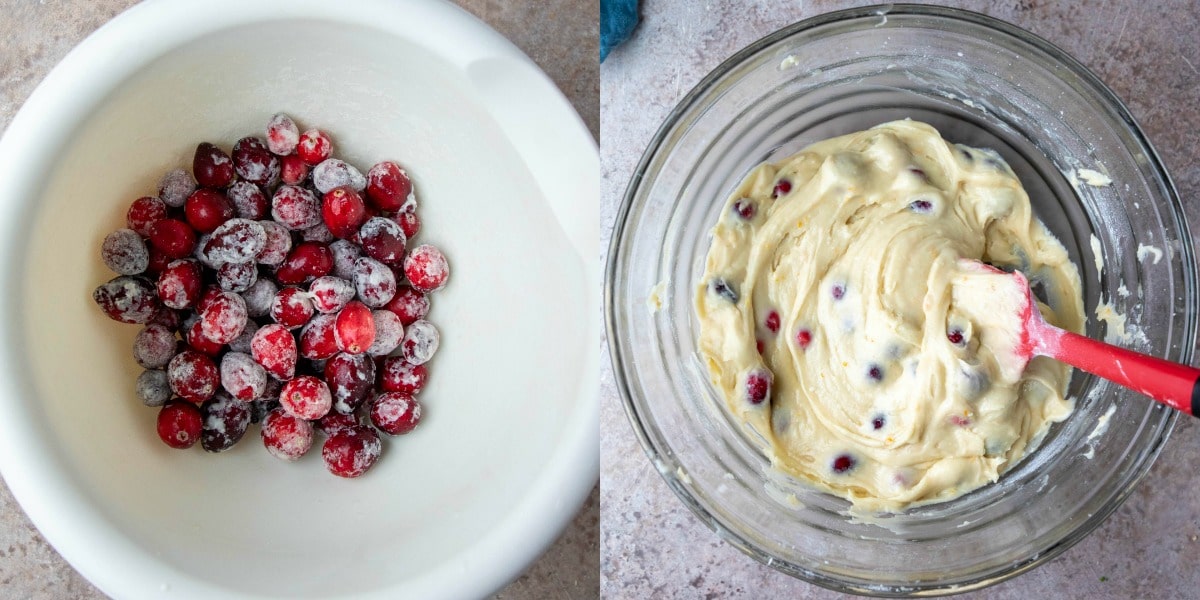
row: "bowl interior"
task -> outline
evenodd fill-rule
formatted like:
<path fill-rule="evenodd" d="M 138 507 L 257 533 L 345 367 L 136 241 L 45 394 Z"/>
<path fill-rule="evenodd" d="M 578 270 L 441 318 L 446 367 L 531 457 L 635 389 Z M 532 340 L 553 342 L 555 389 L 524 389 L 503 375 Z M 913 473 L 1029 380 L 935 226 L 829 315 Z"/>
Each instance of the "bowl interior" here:
<path fill-rule="evenodd" d="M 256 596 L 323 597 L 403 590 L 425 596 L 485 593 L 505 581 L 548 544 L 594 480 L 595 466 L 587 461 L 570 471 L 550 468 L 551 458 L 583 442 L 571 438 L 594 412 L 596 282 L 587 241 L 574 238 L 532 171 L 537 169 L 511 140 L 465 68 L 411 39 L 361 25 L 299 19 L 234 26 L 178 45 L 117 86 L 62 144 L 36 198 L 23 262 L 21 319 L 28 367 L 37 429 L 61 486 L 128 543 L 153 589 L 218 590 Z M 454 269 L 450 285 L 432 298 L 431 320 L 442 330 L 442 345 L 421 398 L 426 411 L 422 426 L 410 435 L 385 441 L 384 454 L 373 470 L 360 480 L 340 480 L 324 471 L 318 445 L 296 464 L 281 463 L 262 450 L 256 425 L 236 447 L 218 456 L 169 449 L 155 437 L 155 410 L 141 406 L 132 390 L 138 370 L 129 349 L 138 328 L 108 321 L 90 301 L 91 289 L 112 277 L 97 256 L 104 234 L 124 225 L 125 209 L 134 198 L 155 193 L 158 176 L 172 167 L 189 167 L 196 143 L 207 140 L 229 149 L 238 137 L 258 134 L 277 110 L 331 133 L 337 154 L 364 170 L 383 158 L 402 162 L 414 178 L 423 226 L 417 240 L 441 246 Z M 546 524 L 513 523 L 532 491 L 549 487 L 559 494 Z M 520 550 L 482 554 L 480 541 L 514 527 L 525 532 Z M 526 101 L 535 109 L 562 101 L 539 87 Z M 101 572 L 106 568 L 101 543 L 85 561 Z"/>

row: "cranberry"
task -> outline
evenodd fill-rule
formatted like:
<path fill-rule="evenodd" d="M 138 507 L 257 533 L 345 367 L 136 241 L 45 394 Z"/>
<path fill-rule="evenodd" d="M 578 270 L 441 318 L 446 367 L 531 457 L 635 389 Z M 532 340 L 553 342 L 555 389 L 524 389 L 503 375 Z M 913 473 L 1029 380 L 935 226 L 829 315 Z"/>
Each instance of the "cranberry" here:
<path fill-rule="evenodd" d="M 93 299 L 109 318 L 123 323 L 142 324 L 149 323 L 161 307 L 153 285 L 141 277 L 119 276 L 96 288 L 93 293 Z"/>
<path fill-rule="evenodd" d="M 839 300 L 843 298 L 845 294 L 846 288 L 844 284 L 834 284 L 831 289 L 831 295 L 835 300 Z"/>
<path fill-rule="evenodd" d="M 216 280 L 219 287 L 223 290 L 238 293 L 242 293 L 249 289 L 258 279 L 258 269 L 254 263 L 225 263 L 218 268 L 216 274 Z"/>
<path fill-rule="evenodd" d="M 747 375 L 745 386 L 746 399 L 753 405 L 757 405 L 762 403 L 769 398 L 770 394 L 771 386 L 773 382 L 773 375 L 770 371 L 763 369 L 753 371 Z"/>
<path fill-rule="evenodd" d="M 428 321 L 419 320 L 406 327 L 403 339 L 400 345 L 404 359 L 411 364 L 420 365 L 429 361 L 439 348 L 440 344 L 440 334 L 436 327 Z"/>
<path fill-rule="evenodd" d="M 182 259 L 192 255 L 196 242 L 196 233 L 187 223 L 176 219 L 169 218 L 158 221 L 152 225 L 149 239 L 151 246 L 172 259 Z"/>
<path fill-rule="evenodd" d="M 765 348 L 764 342 L 760 339 L 756 339 L 755 342 L 756 348 L 756 352 L 760 355 L 764 354 Z"/>
<path fill-rule="evenodd" d="M 395 220 L 408 239 L 410 240 L 416 236 L 420 228 L 421 221 L 415 212 L 401 212 L 393 216 L 393 220 Z"/>
<path fill-rule="evenodd" d="M 279 290 L 272 303 L 270 314 L 273 320 L 289 329 L 295 329 L 301 327 L 311 319 L 314 313 L 314 308 L 307 292 L 297 287 L 289 286 Z"/>
<path fill-rule="evenodd" d="M 932 212 L 933 206 L 929 200 L 919 199 L 911 202 L 908 206 L 909 210 L 916 213 L 923 214 L 928 214 Z"/>
<path fill-rule="evenodd" d="M 293 416 L 280 407 L 269 412 L 262 420 L 261 436 L 264 446 L 271 455 L 279 459 L 287 461 L 295 461 L 308 452 L 312 445 L 314 434 L 312 425 L 306 420 Z"/>
<path fill-rule="evenodd" d="M 233 147 L 232 158 L 237 175 L 247 181 L 255 184 L 271 186 L 278 182 L 280 170 L 279 160 L 270 151 L 265 143 L 258 137 L 246 137 L 239 140 Z"/>
<path fill-rule="evenodd" d="M 332 433 L 325 442 L 322 449 L 322 457 L 328 470 L 339 477 L 352 478 L 361 476 L 373 466 L 381 452 L 381 442 L 374 430 L 367 426 L 356 425 L 340 429 Z"/>
<path fill-rule="evenodd" d="M 322 417 L 330 411 L 332 404 L 332 398 L 327 384 L 314 376 L 300 375 L 284 384 L 281 393 L 280 402 L 283 409 L 296 417 L 308 420 L 314 420 Z"/>
<path fill-rule="evenodd" d="M 367 184 L 366 191 L 368 200 L 375 206 L 381 210 L 391 212 L 399 211 L 402 205 L 412 193 L 412 183 L 407 173 L 396 162 L 384 161 L 373 166 L 367 173 Z"/>
<path fill-rule="evenodd" d="M 201 186 L 213 188 L 224 188 L 234 180 L 234 165 L 229 155 L 213 144 L 205 142 L 198 145 L 193 160 L 193 172 L 196 180 Z"/>
<path fill-rule="evenodd" d="M 251 421 L 250 407 L 244 402 L 236 400 L 225 394 L 218 393 L 211 399 L 203 403 L 201 410 L 203 425 L 201 433 L 201 445 L 205 451 L 215 453 L 229 449 L 243 437 Z"/>
<path fill-rule="evenodd" d="M 260 397 L 265 391 L 268 379 L 266 371 L 250 355 L 239 352 L 229 352 L 223 356 L 220 365 L 220 379 L 222 387 L 235 399 L 247 402 Z"/>
<path fill-rule="evenodd" d="M 150 323 L 157 324 L 165 327 L 172 331 L 178 331 L 182 317 L 180 311 L 162 306 L 161 306 L 152 318 Z"/>
<path fill-rule="evenodd" d="M 170 447 L 178 449 L 185 449 L 195 444 L 201 435 L 203 418 L 200 409 L 196 405 L 176 400 L 164 404 L 157 417 L 157 432 L 160 439 Z"/>
<path fill-rule="evenodd" d="M 256 259 L 259 263 L 270 266 L 278 266 L 282 264 L 292 249 L 292 240 L 291 235 L 287 228 L 274 221 L 265 220 L 258 222 L 265 232 L 265 243 L 262 250 L 258 255 Z"/>
<path fill-rule="evenodd" d="M 710 281 L 709 288 L 711 292 L 735 305 L 739 299 L 736 289 L 732 283 L 720 278 L 715 278 Z"/>
<path fill-rule="evenodd" d="M 403 392 L 409 394 L 418 394 L 424 386 L 427 376 L 427 368 L 423 365 L 414 365 L 405 361 L 402 357 L 392 356 L 384 360 L 380 376 L 380 386 L 384 391 L 393 392 Z"/>
<path fill-rule="evenodd" d="M 772 333 L 778 333 L 780 326 L 780 315 L 775 311 L 771 311 L 767 316 L 764 323 L 766 328 Z"/>
<path fill-rule="evenodd" d="M 429 297 L 405 284 L 398 286 L 397 291 L 391 300 L 383 307 L 394 313 L 399 317 L 402 324 L 406 326 L 426 316 L 430 308 Z"/>
<path fill-rule="evenodd" d="M 351 414 L 345 414 L 334 411 L 332 411 L 316 422 L 316 428 L 326 435 L 331 435 L 336 431 L 343 428 L 354 426 L 359 424 L 355 415 Z"/>
<path fill-rule="evenodd" d="M 346 186 L 357 192 L 363 191 L 366 186 L 366 178 L 356 168 L 341 160 L 333 158 L 329 158 L 316 165 L 311 172 L 313 185 L 322 193 L 326 193 L 338 187 Z"/>
<path fill-rule="evenodd" d="M 273 219 L 290 230 L 304 230 L 321 222 L 322 217 L 320 201 L 309 190 L 293 185 L 284 185 L 279 187 L 272 198 L 272 215 Z"/>
<path fill-rule="evenodd" d="M 772 198 L 778 198 L 789 193 L 792 189 L 792 185 L 790 181 L 786 179 L 780 179 L 773 189 Z"/>
<path fill-rule="evenodd" d="M 149 263 L 145 274 L 152 275 L 157 275 L 161 273 L 173 259 L 162 252 L 152 245 L 149 248 Z"/>
<path fill-rule="evenodd" d="M 186 201 L 185 210 L 187 221 L 195 230 L 204 233 L 213 231 L 221 224 L 235 216 L 235 209 L 223 193 L 215 190 L 202 188 L 195 191 Z"/>
<path fill-rule="evenodd" d="M 118 229 L 107 235 L 103 241 L 101 249 L 101 256 L 103 261 L 110 270 L 122 275 L 136 275 L 142 273 L 148 268 L 150 258 L 148 249 L 141 236 L 135 231 L 131 229 Z"/>
<path fill-rule="evenodd" d="M 961 415 L 951 415 L 948 420 L 954 425 L 960 427 L 967 427 L 971 425 L 971 421 L 968 417 Z"/>
<path fill-rule="evenodd" d="M 315 129 L 310 129 L 299 136 L 296 152 L 308 165 L 316 165 L 329 158 L 332 153 L 332 144 L 330 138 L 322 131 Z"/>
<path fill-rule="evenodd" d="M 357 301 L 351 301 L 337 314 L 334 327 L 335 340 L 339 349 L 350 354 L 359 354 L 365 352 L 374 341 L 375 333 L 375 327 L 370 309 L 362 303 Z"/>
<path fill-rule="evenodd" d="M 219 385 L 219 372 L 211 358 L 194 350 L 184 350 L 171 359 L 166 370 L 170 387 L 175 394 L 183 398 L 198 404 L 213 396 Z"/>
<path fill-rule="evenodd" d="M 219 355 L 224 348 L 224 345 L 209 338 L 205 335 L 202 329 L 201 323 L 197 320 L 188 327 L 186 331 L 186 340 L 189 347 L 195 350 L 211 357 L 215 357 Z"/>
<path fill-rule="evenodd" d="M 249 403 L 252 423 L 261 423 L 269 413 L 277 409 L 281 409 L 280 405 L 277 398 L 260 398 Z M 270 379 L 271 382 L 278 386 L 278 380 Z"/>
<path fill-rule="evenodd" d="M 396 278 L 394 274 L 389 268 L 378 261 L 368 257 L 361 257 L 355 260 L 354 271 L 354 284 L 359 297 L 364 304 L 373 308 L 383 307 L 393 298 L 397 289 Z"/>
<path fill-rule="evenodd" d="M 323 276 L 312 281 L 309 287 L 309 291 L 314 306 L 317 311 L 328 314 L 340 311 L 349 301 L 353 299 L 356 293 L 355 287 L 349 281 L 333 276 Z"/>
<path fill-rule="evenodd" d="M 874 430 L 879 430 L 883 428 L 886 424 L 886 417 L 883 415 L 876 415 L 872 420 L 872 426 Z"/>
<path fill-rule="evenodd" d="M 419 402 L 411 395 L 401 392 L 384 392 L 376 397 L 371 406 L 370 415 L 372 423 L 381 431 L 392 436 L 405 434 L 413 430 L 418 424 L 421 418 L 422 408 Z"/>
<path fill-rule="evenodd" d="M 389 354 L 399 346 L 404 334 L 404 328 L 398 316 L 387 310 L 376 310 L 372 312 L 375 330 L 374 342 L 367 348 L 367 354 L 374 356 L 381 356 Z"/>
<path fill-rule="evenodd" d="M 268 211 L 268 201 L 261 188 L 257 185 L 248 181 L 237 181 L 230 186 L 226 193 L 228 199 L 233 206 L 237 216 L 246 219 L 256 220 L 263 219 Z"/>
<path fill-rule="evenodd" d="M 366 255 L 390 266 L 399 266 L 403 262 L 407 237 L 399 224 L 390 219 L 382 217 L 374 217 L 367 220 L 361 227 L 359 232 L 362 248 Z"/>
<path fill-rule="evenodd" d="M 868 366 L 867 374 L 868 378 L 874 382 L 879 382 L 883 380 L 885 374 L 883 369 L 880 365 L 872 364 Z"/>
<path fill-rule="evenodd" d="M 135 384 L 136 394 L 146 407 L 158 407 L 163 405 L 172 397 L 166 372 L 159 369 L 150 369 L 142 372 L 138 377 Z"/>
<path fill-rule="evenodd" d="M 805 349 L 812 343 L 813 335 L 811 331 L 807 329 L 801 329 L 797 334 L 797 342 L 801 349 Z"/>
<path fill-rule="evenodd" d="M 449 275 L 449 270 L 447 262 L 442 252 L 432 245 L 425 244 L 414 248 L 404 260 L 404 272 L 412 287 L 422 292 L 428 293 L 440 290 L 445 286 Z"/>
<path fill-rule="evenodd" d="M 136 362 L 145 369 L 156 369 L 166 366 L 175 353 L 177 342 L 175 335 L 170 329 L 161 325 L 153 324 L 148 324 L 136 336 L 133 347 L 133 352 Z"/>
<path fill-rule="evenodd" d="M 751 200 L 746 197 L 735 202 L 732 207 L 734 212 L 740 217 L 745 220 L 749 220 L 753 218 L 755 214 L 755 206 Z"/>
<path fill-rule="evenodd" d="M 277 285 L 271 280 L 267 278 L 260 278 L 245 291 L 241 293 L 246 304 L 248 316 L 252 318 L 260 318 L 268 315 L 275 295 L 278 290 Z"/>
<path fill-rule="evenodd" d="M 354 263 L 361 255 L 361 250 L 357 245 L 347 240 L 336 240 L 329 246 L 334 262 L 333 274 L 340 278 L 352 281 L 354 277 Z"/>
<path fill-rule="evenodd" d="M 297 361 L 297 351 L 295 339 L 285 327 L 277 324 L 270 324 L 261 327 L 255 334 L 251 344 L 252 355 L 256 362 L 263 366 L 270 375 L 282 381 L 291 379 L 294 375 Z"/>
<path fill-rule="evenodd" d="M 333 187 L 325 193 L 322 205 L 322 216 L 325 224 L 336 237 L 345 239 L 350 238 L 355 234 L 366 219 L 365 207 L 361 196 L 351 188 L 347 186 Z"/>
<path fill-rule="evenodd" d="M 167 217 L 167 207 L 161 199 L 149 196 L 136 199 L 130 206 L 127 212 L 126 220 L 128 228 L 133 230 L 143 237 L 148 237 L 150 233 L 150 228 L 154 223 Z"/>
<path fill-rule="evenodd" d="M 953 328 L 948 331 L 947 335 L 947 339 L 953 344 L 957 345 L 961 345 L 964 341 L 964 335 L 961 329 Z"/>
<path fill-rule="evenodd" d="M 200 323 L 202 332 L 204 336 L 220 344 L 227 344 L 240 335 L 246 324 L 248 317 L 245 301 L 238 294 L 224 291 L 219 291 L 215 299 L 200 310 L 201 318 Z"/>
<path fill-rule="evenodd" d="M 842 454 L 835 458 L 832 464 L 832 469 L 835 473 L 840 474 L 846 473 L 855 467 L 856 463 L 855 459 L 851 456 L 847 454 Z"/>
<path fill-rule="evenodd" d="M 295 154 L 284 156 L 280 158 L 280 179 L 284 184 L 291 185 L 297 185 L 304 181 L 309 173 L 309 168 L 302 158 Z"/>
<path fill-rule="evenodd" d="M 320 314 L 313 317 L 301 331 L 299 346 L 299 353 L 306 358 L 317 360 L 328 359 L 339 351 L 334 334 L 334 325 L 336 317 L 331 314 Z"/>
<path fill-rule="evenodd" d="M 223 223 L 212 232 L 212 236 L 204 245 L 204 254 L 211 260 L 218 263 L 252 263 L 263 253 L 268 241 L 267 229 L 259 222 L 242 218 L 234 218 Z"/>
<path fill-rule="evenodd" d="M 323 373 L 334 400 L 333 409 L 339 413 L 352 414 L 363 402 L 374 388 L 376 371 L 374 360 L 363 354 L 350 354 L 342 352 L 335 355 L 327 361 Z"/>
<path fill-rule="evenodd" d="M 159 182 L 159 198 L 166 206 L 177 208 L 183 207 L 187 199 L 195 190 L 197 185 L 191 174 L 185 170 L 177 168 L 167 172 Z"/>
<path fill-rule="evenodd" d="M 250 355 L 253 336 L 260 327 L 254 320 L 248 320 L 246 325 L 241 334 L 227 345 L 231 352 L 239 352 L 245 354 Z"/>
<path fill-rule="evenodd" d="M 280 284 L 290 285 L 302 283 L 306 280 L 323 276 L 329 273 L 333 267 L 332 255 L 326 245 L 315 242 L 303 242 L 295 246 L 284 261 L 276 271 L 276 278 Z"/>
<path fill-rule="evenodd" d="M 323 222 L 310 228 L 306 229 L 301 232 L 301 236 L 304 241 L 312 241 L 327 244 L 332 242 L 337 239 Z"/>
<path fill-rule="evenodd" d="M 299 131 L 295 122 L 287 115 L 283 113 L 276 113 L 269 121 L 266 128 L 266 145 L 272 153 L 282 156 L 290 155 L 296 148 L 299 141 Z"/>

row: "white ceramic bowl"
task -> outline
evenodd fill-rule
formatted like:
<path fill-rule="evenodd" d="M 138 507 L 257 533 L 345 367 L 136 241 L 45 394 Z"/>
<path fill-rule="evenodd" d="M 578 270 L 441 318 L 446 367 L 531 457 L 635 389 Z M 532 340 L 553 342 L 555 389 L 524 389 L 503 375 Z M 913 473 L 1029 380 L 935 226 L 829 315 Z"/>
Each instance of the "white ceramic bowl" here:
<path fill-rule="evenodd" d="M 18 114 L 0 145 L 0 238 L 3 276 L 0 411 L 0 469 L 13 492 L 42 533 L 80 572 L 109 595 L 125 598 L 307 597 L 458 598 L 486 595 L 514 577 L 553 541 L 597 480 L 599 331 L 598 158 L 596 145 L 564 98 L 534 64 L 500 36 L 455 6 L 419 0 L 200 0 L 139 4 L 93 34 L 54 69 Z M 196 144 L 206 139 L 228 148 L 241 136 L 259 132 L 276 110 L 332 132 L 338 154 L 364 167 L 387 157 L 403 162 L 414 176 L 424 224 L 419 238 L 442 246 L 455 269 L 449 288 L 435 296 L 431 319 L 442 327 L 443 343 L 422 398 L 428 417 L 414 434 L 387 441 L 380 463 L 361 480 L 342 480 L 327 474 L 316 451 L 295 464 L 281 463 L 263 451 L 255 425 L 240 444 L 222 455 L 168 449 L 154 434 L 155 410 L 142 407 L 132 392 L 137 369 L 129 350 L 137 328 L 111 322 L 91 303 L 90 290 L 111 277 L 97 256 L 101 239 L 122 224 L 129 201 L 152 192 L 162 171 L 189 163 Z"/>

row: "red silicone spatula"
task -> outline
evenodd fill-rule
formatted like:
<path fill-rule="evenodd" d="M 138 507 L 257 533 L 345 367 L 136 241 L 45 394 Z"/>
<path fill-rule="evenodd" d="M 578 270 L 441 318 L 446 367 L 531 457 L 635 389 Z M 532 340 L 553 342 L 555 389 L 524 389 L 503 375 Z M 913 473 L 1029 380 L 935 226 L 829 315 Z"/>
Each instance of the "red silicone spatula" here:
<path fill-rule="evenodd" d="M 1020 336 L 1011 336 L 1011 356 L 1020 371 L 1036 355 L 1047 356 L 1136 391 L 1187 414 L 1200 415 L 1200 370 L 1094 340 L 1056 327 L 1046 322 L 1037 307 L 1026 277 L 1019 272 L 1007 273 L 975 261 L 962 261 L 961 266 L 977 272 L 985 270 L 995 275 L 990 291 L 998 295 L 1016 294 L 1016 303 L 1004 303 L 1005 308 L 1016 306 L 1020 325 Z"/>

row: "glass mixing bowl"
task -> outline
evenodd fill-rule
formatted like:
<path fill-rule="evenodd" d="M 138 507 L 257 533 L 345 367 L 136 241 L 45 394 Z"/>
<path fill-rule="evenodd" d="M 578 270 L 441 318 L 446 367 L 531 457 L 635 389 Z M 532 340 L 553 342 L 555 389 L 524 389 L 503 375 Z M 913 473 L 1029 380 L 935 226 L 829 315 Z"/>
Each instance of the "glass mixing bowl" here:
<path fill-rule="evenodd" d="M 803 21 L 759 40 L 720 65 L 678 104 L 654 138 L 633 175 L 615 225 L 606 274 L 606 318 L 615 375 L 633 425 L 650 458 L 681 500 L 725 540 L 767 565 L 822 586 L 857 593 L 893 596 L 958 592 L 992 584 L 1028 570 L 1066 550 L 1113 512 L 1150 468 L 1178 415 L 1136 394 L 1076 371 L 1069 386 L 1077 411 L 1052 429 L 1039 447 L 998 481 L 952 501 L 874 517 L 851 516 L 847 502 L 778 475 L 726 412 L 697 354 L 693 293 L 703 269 L 709 232 L 727 196 L 752 166 L 791 155 L 812 142 L 904 117 L 929 122 L 951 141 L 998 150 L 1020 177 L 1039 216 L 1063 243 L 1081 271 L 1089 337 L 1116 336 L 1093 312 L 1104 301 L 1125 317 L 1133 348 L 1179 362 L 1190 363 L 1196 339 L 1195 257 L 1180 202 L 1160 160 L 1122 102 L 1087 69 L 1053 45 L 1007 23 L 973 13 L 936 7 L 894 6 L 842 11 Z M 1106 186 L 1089 185 L 1080 168 L 1105 173 L 1113 182 Z"/>

